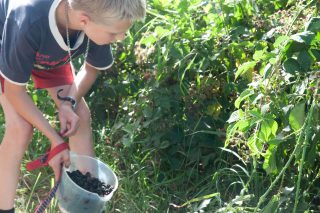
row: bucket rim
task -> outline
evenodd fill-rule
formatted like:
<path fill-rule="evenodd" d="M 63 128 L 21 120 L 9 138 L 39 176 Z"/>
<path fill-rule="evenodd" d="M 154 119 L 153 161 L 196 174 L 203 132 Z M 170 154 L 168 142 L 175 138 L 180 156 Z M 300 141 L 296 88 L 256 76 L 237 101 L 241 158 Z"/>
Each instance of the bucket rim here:
<path fill-rule="evenodd" d="M 103 196 L 100 196 L 96 193 L 91 192 L 81 187 L 71 179 L 69 175 L 68 176 L 67 171 L 72 171 L 64 166 L 63 165 L 62 173 L 64 173 L 67 179 L 76 187 L 88 193 L 98 197 L 100 199 L 106 202 L 106 201 L 110 200 L 113 195 L 113 193 L 117 190 L 118 186 L 118 178 L 112 168 L 107 164 L 103 162 L 99 159 L 98 158 L 85 155 L 76 154 L 76 153 L 70 151 L 70 160 L 72 156 L 91 159 L 96 161 L 106 167 L 111 173 L 115 181 L 114 185 L 113 186 L 113 191 L 109 194 L 102 197 Z"/>

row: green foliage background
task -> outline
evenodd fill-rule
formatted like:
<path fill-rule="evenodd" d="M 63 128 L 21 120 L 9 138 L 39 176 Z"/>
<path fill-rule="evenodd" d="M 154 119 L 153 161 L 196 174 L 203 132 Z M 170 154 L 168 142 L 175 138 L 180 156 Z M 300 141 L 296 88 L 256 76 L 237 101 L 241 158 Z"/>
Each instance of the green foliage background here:
<path fill-rule="evenodd" d="M 95 149 L 98 157 L 112 166 L 120 179 L 120 186 L 106 210 L 110 212 L 299 212 L 320 212 L 319 113 L 319 96 L 320 22 L 318 1 L 250 0 L 148 0 L 148 13 L 145 22 L 135 24 L 125 41 L 114 45 L 115 66 L 101 75 L 86 98 L 92 112 L 95 137 Z M 20 197 L 17 201 L 19 207 L 25 211 L 33 208 L 50 187 L 50 180 L 41 173 L 29 173 L 22 169 L 23 175 L 18 192 Z M 50 121 L 56 126 L 55 111 L 44 91 L 32 91 L 31 95 Z M 36 157 L 45 151 L 45 139 L 40 133 L 36 133 L 25 159 L 24 163 Z M 49 212 L 57 212 L 56 203 L 52 203 Z M 52 174 L 49 170 L 43 174 Z"/>

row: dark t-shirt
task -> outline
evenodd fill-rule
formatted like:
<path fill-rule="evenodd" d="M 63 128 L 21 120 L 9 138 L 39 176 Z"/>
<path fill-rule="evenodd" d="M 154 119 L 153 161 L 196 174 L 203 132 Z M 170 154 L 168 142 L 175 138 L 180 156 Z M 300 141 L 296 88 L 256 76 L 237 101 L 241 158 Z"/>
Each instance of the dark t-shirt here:
<path fill-rule="evenodd" d="M 59 67 L 69 62 L 68 47 L 58 29 L 55 16 L 56 10 L 58 5 L 61 0 L 0 0 L 0 38 L 1 42 L 0 51 L 0 72 L 3 77 L 13 83 L 22 85 L 27 83 L 33 70 L 41 71 Z M 110 45 L 98 45 L 91 41 L 86 62 L 97 69 L 106 69 L 112 65 L 113 61 Z M 75 58 L 85 52 L 87 44 L 87 36 L 81 31 L 78 37 L 71 48 L 72 58 Z"/>

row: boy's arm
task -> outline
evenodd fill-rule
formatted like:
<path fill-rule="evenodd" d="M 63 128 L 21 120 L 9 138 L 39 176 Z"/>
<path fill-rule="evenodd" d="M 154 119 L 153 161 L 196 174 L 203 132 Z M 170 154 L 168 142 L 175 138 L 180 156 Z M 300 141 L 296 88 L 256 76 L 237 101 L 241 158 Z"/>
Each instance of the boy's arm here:
<path fill-rule="evenodd" d="M 63 140 L 49 123 L 43 116 L 41 112 L 34 104 L 32 100 L 28 94 L 27 94 L 25 86 L 16 85 L 6 80 L 4 84 L 5 90 L 5 96 L 14 108 L 18 114 L 48 137 L 52 144 L 52 148 L 64 142 Z M 61 168 L 61 164 L 63 161 L 67 167 L 69 163 L 69 156 L 66 150 L 58 155 L 49 162 L 50 165 L 54 171 L 56 178 L 59 176 L 60 168 Z"/>
<path fill-rule="evenodd" d="M 11 83 L 9 81 L 5 81 L 5 92 L 4 94 L 9 101 L 17 112 L 27 121 L 41 131 L 45 135 L 47 136 L 54 146 L 61 144 L 63 140 L 56 132 L 49 123 L 43 116 L 39 109 L 35 106 L 32 100 L 28 94 L 27 94 L 25 86 L 22 86 Z"/>
<path fill-rule="evenodd" d="M 68 96 L 73 98 L 77 103 L 84 97 L 91 87 L 95 81 L 100 71 L 97 69 L 86 63 L 85 64 L 77 74 L 74 82 L 71 86 L 68 92 Z M 65 102 L 62 102 L 59 108 L 59 117 L 61 129 L 61 134 L 63 134 L 63 136 L 68 136 L 70 135 L 69 130 L 67 127 L 67 118 L 70 114 L 74 113 L 72 109 L 71 103 L 67 101 L 63 101 Z"/>
<path fill-rule="evenodd" d="M 91 87 L 95 81 L 97 77 L 100 72 L 101 71 L 97 69 L 87 63 L 85 63 L 85 64 L 81 69 L 76 76 L 75 80 L 70 89 L 68 95 L 69 96 L 75 99 L 77 103 L 84 97 Z M 70 105 L 70 103 L 68 102 L 62 102 L 68 104 Z"/>

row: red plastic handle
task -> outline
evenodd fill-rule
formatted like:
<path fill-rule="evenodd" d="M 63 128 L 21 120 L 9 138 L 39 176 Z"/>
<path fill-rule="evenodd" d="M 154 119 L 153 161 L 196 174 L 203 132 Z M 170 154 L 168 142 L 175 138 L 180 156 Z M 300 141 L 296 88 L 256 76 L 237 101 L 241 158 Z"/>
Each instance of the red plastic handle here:
<path fill-rule="evenodd" d="M 69 145 L 67 142 L 63 142 L 65 143 L 60 144 L 37 159 L 26 164 L 26 167 L 28 171 L 31 171 L 37 169 L 41 167 L 48 166 L 48 162 L 55 156 L 62 151 L 66 149 L 69 149 Z"/>

